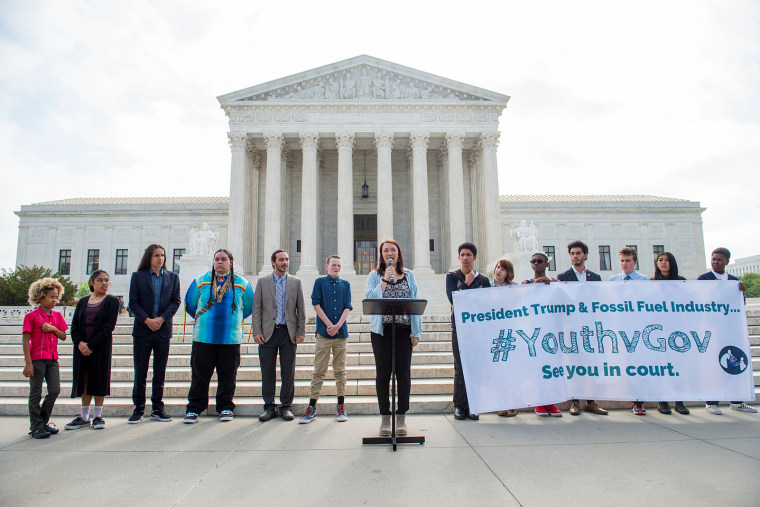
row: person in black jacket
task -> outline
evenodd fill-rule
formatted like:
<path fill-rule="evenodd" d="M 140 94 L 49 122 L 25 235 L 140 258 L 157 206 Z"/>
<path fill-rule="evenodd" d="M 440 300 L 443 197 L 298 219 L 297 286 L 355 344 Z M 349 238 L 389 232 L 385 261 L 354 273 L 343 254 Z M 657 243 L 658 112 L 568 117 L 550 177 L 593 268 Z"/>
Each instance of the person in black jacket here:
<path fill-rule="evenodd" d="M 462 268 L 446 274 L 446 291 L 448 299 L 452 305 L 451 325 L 452 329 L 452 348 L 454 359 L 454 390 L 453 401 L 455 409 L 454 414 L 455 419 L 462 420 L 466 418 L 478 420 L 480 415 L 470 413 L 458 344 L 453 308 L 452 294 L 454 291 L 490 287 L 490 281 L 486 276 L 478 273 L 474 268 L 474 263 L 477 258 L 477 249 L 474 244 L 466 242 L 458 246 L 458 258 Z"/>
<path fill-rule="evenodd" d="M 134 379 L 132 397 L 135 408 L 128 421 L 131 424 L 139 423 L 144 412 L 146 399 L 145 394 L 147 373 L 151 352 L 153 353 L 152 406 L 150 419 L 165 422 L 173 420 L 164 412 L 163 393 L 166 367 L 168 360 L 170 342 L 172 334 L 172 319 L 181 302 L 179 279 L 178 275 L 166 269 L 166 250 L 158 244 L 151 244 L 145 251 L 136 272 L 132 273 L 129 296 L 129 306 L 134 315 L 133 335 Z"/>
<path fill-rule="evenodd" d="M 557 276 L 558 280 L 566 282 L 583 281 L 601 281 L 601 276 L 585 268 L 585 263 L 588 256 L 588 246 L 579 240 L 568 243 L 568 252 L 571 259 L 572 267 L 566 271 Z M 608 411 L 602 408 L 593 400 L 587 400 L 584 410 L 593 413 L 601 415 L 607 415 Z M 570 415 L 581 415 L 580 403 L 578 399 L 573 399 L 571 402 L 571 407 L 569 411 Z"/>
<path fill-rule="evenodd" d="M 107 273 L 102 270 L 96 270 L 91 274 L 88 284 L 92 294 L 79 300 L 72 319 L 71 336 L 74 347 L 73 354 L 73 373 L 71 398 L 82 397 L 81 414 L 65 426 L 66 431 L 90 426 L 90 404 L 94 396 L 95 402 L 92 421 L 93 429 L 102 429 L 106 426 L 102 414 L 105 396 L 110 395 L 111 362 L 112 352 L 112 336 L 118 316 L 120 304 L 119 299 L 107 293 L 110 281 Z"/>
<path fill-rule="evenodd" d="M 736 277 L 724 271 L 730 259 L 730 252 L 727 248 L 719 247 L 714 250 L 711 254 L 711 271 L 698 276 L 697 280 L 740 280 Z M 730 405 L 731 409 L 743 412 L 756 413 L 757 409 L 741 401 L 732 401 Z M 713 415 L 721 415 L 722 411 L 718 405 L 719 401 L 706 401 L 706 411 Z M 745 292 L 745 286 L 740 281 L 739 287 L 742 292 Z"/>

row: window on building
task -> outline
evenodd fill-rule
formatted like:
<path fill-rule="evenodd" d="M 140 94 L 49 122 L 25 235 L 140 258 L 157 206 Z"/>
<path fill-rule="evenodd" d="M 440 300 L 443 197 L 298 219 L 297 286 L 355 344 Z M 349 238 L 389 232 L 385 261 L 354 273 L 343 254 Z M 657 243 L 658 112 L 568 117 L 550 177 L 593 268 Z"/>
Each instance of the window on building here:
<path fill-rule="evenodd" d="M 653 253 L 654 259 L 657 259 L 657 256 L 665 251 L 664 246 L 665 245 L 653 245 Z"/>
<path fill-rule="evenodd" d="M 299 253 L 301 252 L 301 240 L 297 240 L 296 245 L 296 252 Z"/>
<path fill-rule="evenodd" d="M 71 249 L 59 250 L 59 258 L 58 273 L 62 275 L 70 275 L 71 259 Z"/>
<path fill-rule="evenodd" d="M 602 271 L 607 271 L 611 270 L 611 262 L 610 245 L 600 245 L 599 248 L 600 265 L 599 268 Z"/>
<path fill-rule="evenodd" d="M 115 256 L 115 263 L 114 274 L 116 275 L 127 274 L 127 269 L 128 249 L 117 249 Z"/>
<path fill-rule="evenodd" d="M 543 246 L 544 253 L 549 257 L 548 271 L 556 271 L 555 254 L 555 246 Z"/>
<path fill-rule="evenodd" d="M 627 245 L 625 246 L 631 248 L 637 252 L 637 260 L 635 268 L 635 270 L 639 271 L 638 253 L 637 245 Z"/>
<path fill-rule="evenodd" d="M 99 269 L 99 249 L 89 249 L 87 255 L 86 274 L 89 275 L 95 271 Z"/>
<path fill-rule="evenodd" d="M 433 252 L 434 250 L 435 252 L 435 244 L 434 239 L 429 239 L 429 251 Z"/>
<path fill-rule="evenodd" d="M 186 252 L 186 249 L 173 249 L 172 268 L 172 272 L 179 274 L 180 270 L 180 265 L 178 262 L 181 258 Z"/>

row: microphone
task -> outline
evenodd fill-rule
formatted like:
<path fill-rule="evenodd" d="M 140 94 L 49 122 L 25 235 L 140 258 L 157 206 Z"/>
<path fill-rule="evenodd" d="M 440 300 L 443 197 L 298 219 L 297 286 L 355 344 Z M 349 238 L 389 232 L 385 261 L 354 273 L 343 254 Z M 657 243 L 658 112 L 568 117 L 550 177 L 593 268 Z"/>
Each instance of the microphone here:
<path fill-rule="evenodd" d="M 394 274 L 395 270 L 393 270 L 393 258 L 389 257 L 387 260 L 387 269 L 388 269 L 392 270 L 390 275 L 389 280 L 390 283 L 394 283 Z"/>

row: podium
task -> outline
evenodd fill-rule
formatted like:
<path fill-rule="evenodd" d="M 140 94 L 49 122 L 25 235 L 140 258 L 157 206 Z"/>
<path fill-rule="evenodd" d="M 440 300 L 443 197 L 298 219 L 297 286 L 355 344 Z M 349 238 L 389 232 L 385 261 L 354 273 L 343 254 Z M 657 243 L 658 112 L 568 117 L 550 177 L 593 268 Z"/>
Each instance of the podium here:
<path fill-rule="evenodd" d="M 423 315 L 427 301 L 420 299 L 396 298 L 382 298 L 380 299 L 363 299 L 363 314 L 368 315 L 389 315 L 393 316 L 391 339 L 391 420 L 392 428 L 390 437 L 363 437 L 363 444 L 391 444 L 393 451 L 397 450 L 397 443 L 411 443 L 424 444 L 425 436 L 396 436 L 396 382 L 395 359 L 396 335 L 396 315 Z"/>

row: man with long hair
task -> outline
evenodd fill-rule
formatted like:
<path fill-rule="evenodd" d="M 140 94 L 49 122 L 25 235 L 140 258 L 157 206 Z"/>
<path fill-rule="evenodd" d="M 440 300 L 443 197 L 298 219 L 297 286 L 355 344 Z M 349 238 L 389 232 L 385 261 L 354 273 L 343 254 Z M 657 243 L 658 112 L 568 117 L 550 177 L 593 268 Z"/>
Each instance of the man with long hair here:
<path fill-rule="evenodd" d="M 144 413 L 146 401 L 146 381 L 151 352 L 153 353 L 152 404 L 150 419 L 169 423 L 172 419 L 165 412 L 162 398 L 172 330 L 172 319 L 181 302 L 179 279 L 178 275 L 166 269 L 166 251 L 161 245 L 152 244 L 146 248 L 136 272 L 132 273 L 129 296 L 129 308 L 134 313 L 133 338 L 134 382 L 132 396 L 135 408 L 128 421 L 131 424 L 139 423 Z"/>

